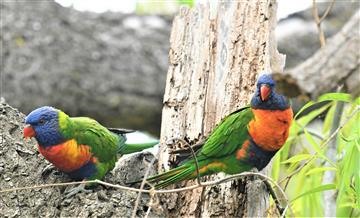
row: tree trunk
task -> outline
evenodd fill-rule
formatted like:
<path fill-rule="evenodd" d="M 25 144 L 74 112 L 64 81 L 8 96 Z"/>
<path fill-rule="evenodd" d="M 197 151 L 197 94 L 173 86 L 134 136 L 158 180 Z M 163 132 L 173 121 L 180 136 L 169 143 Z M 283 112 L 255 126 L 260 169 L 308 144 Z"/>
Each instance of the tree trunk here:
<path fill-rule="evenodd" d="M 359 9 L 353 16 L 336 35 L 329 39 L 324 47 L 320 49 L 311 57 L 296 67 L 288 70 L 279 75 L 278 81 L 281 81 L 281 85 L 286 93 L 293 96 L 304 95 L 315 98 L 321 94 L 332 91 L 336 91 L 339 84 L 343 84 L 344 86 L 343 90 L 357 96 L 360 92 L 360 78 L 359 74 L 360 58 L 360 42 L 359 33 L 360 11 Z"/>
<path fill-rule="evenodd" d="M 207 137 L 216 124 L 225 116 L 235 110 L 248 104 L 252 94 L 258 73 L 264 70 L 278 72 L 282 70 L 284 63 L 284 57 L 278 53 L 274 35 L 274 30 L 276 23 L 276 4 L 275 0 L 265 1 L 230 1 L 222 2 L 217 5 L 200 5 L 193 9 L 182 8 L 174 20 L 170 41 L 169 66 L 163 103 L 161 138 L 162 145 L 159 157 L 159 164 L 160 168 L 168 166 L 168 161 L 174 161 L 174 157 L 168 155 L 168 151 L 181 148 L 180 144 L 165 145 L 170 139 L 179 138 L 194 144 L 203 138 Z M 194 216 L 198 217 L 223 216 L 265 216 L 268 208 L 268 194 L 263 183 L 249 178 L 240 182 L 230 182 L 216 186 L 165 196 L 162 200 L 168 210 L 170 216 Z M 222 177 L 225 175 L 217 175 L 210 178 Z M 194 184 L 194 180 L 185 184 Z"/>

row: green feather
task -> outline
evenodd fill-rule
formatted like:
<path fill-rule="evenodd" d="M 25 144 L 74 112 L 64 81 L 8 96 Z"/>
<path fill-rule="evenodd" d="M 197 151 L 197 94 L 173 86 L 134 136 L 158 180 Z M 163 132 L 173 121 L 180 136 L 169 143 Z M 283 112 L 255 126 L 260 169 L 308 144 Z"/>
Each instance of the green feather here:
<path fill-rule="evenodd" d="M 86 145 L 90 147 L 90 153 L 99 160 L 96 164 L 98 173 L 89 179 L 100 179 L 105 176 L 106 173 L 114 168 L 117 160 L 120 155 L 141 151 L 144 149 L 152 147 L 158 143 L 158 142 L 139 144 L 126 144 L 126 137 L 122 134 L 117 134 L 112 132 L 108 129 L 100 124 L 95 120 L 85 117 L 70 117 L 61 111 L 59 111 L 59 129 L 63 136 L 68 139 L 75 139 L 79 145 Z"/>
<path fill-rule="evenodd" d="M 251 169 L 252 167 L 236 159 L 235 152 L 242 147 L 243 143 L 249 138 L 249 135 L 247 127 L 249 122 L 253 119 L 254 115 L 249 107 L 244 107 L 232 113 L 223 119 L 221 123 L 215 128 L 201 149 L 196 153 L 200 174 L 200 176 L 210 175 L 219 172 L 224 172 L 228 174 L 233 174 L 242 172 Z M 178 167 L 158 175 L 149 178 L 146 180 L 152 183 L 158 183 L 154 186 L 157 188 L 163 188 L 169 185 L 182 181 L 197 178 L 196 167 L 193 157 L 190 158 Z"/>

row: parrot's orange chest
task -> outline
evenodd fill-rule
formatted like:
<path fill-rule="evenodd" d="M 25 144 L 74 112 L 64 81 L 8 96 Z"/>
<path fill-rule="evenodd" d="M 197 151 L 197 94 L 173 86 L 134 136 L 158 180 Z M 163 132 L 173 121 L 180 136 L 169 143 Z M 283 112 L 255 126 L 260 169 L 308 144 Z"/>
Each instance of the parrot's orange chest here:
<path fill-rule="evenodd" d="M 38 145 L 39 152 L 50 162 L 56 167 L 62 171 L 66 172 L 70 172 L 80 168 L 91 160 L 92 157 L 89 146 L 85 145 L 80 145 L 74 140 L 69 140 L 61 144 L 53 146 L 45 147 Z"/>
<path fill-rule="evenodd" d="M 254 115 L 254 119 L 249 123 L 249 133 L 252 138 L 257 145 L 262 148 L 269 151 L 274 151 L 280 149 L 287 139 L 289 133 L 289 129 L 293 118 L 293 112 L 290 106 L 287 110 L 273 110 L 251 109 Z"/>

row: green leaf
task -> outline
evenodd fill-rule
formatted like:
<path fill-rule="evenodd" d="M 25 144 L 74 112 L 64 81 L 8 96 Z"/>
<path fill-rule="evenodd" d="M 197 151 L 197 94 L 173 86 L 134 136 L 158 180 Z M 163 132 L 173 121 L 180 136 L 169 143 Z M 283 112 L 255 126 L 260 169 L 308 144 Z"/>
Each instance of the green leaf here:
<path fill-rule="evenodd" d="M 327 100 L 334 101 L 341 101 L 349 103 L 353 102 L 352 101 L 352 96 L 350 94 L 346 93 L 327 93 L 325 94 L 324 94 L 318 98 L 318 102 L 325 101 L 329 101 Z"/>
<path fill-rule="evenodd" d="M 332 104 L 329 110 L 326 115 L 323 125 L 323 131 L 322 129 L 323 134 L 325 134 L 330 131 L 331 126 L 334 118 L 334 115 L 336 107 L 336 103 L 332 103 Z"/>
<path fill-rule="evenodd" d="M 272 178 L 276 181 L 278 180 L 280 173 L 281 162 L 280 157 L 281 159 L 281 154 L 278 152 L 273 159 L 272 170 Z"/>
<path fill-rule="evenodd" d="M 312 135 L 310 134 L 309 133 L 305 128 L 304 130 L 305 136 L 307 140 L 315 151 L 316 151 L 316 156 L 318 156 L 324 159 L 331 164 L 331 165 L 336 166 L 328 157 L 324 155 L 322 150 L 321 149 L 319 145 L 314 139 Z"/>
<path fill-rule="evenodd" d="M 319 173 L 321 173 L 325 171 L 335 171 L 338 169 L 334 167 L 318 167 L 313 169 L 312 169 L 308 171 L 305 175 L 309 175 Z"/>
<path fill-rule="evenodd" d="M 308 154 L 298 154 L 300 155 L 296 155 L 285 161 L 281 162 L 283 164 L 291 163 L 295 163 L 300 161 L 308 159 L 312 157 L 312 155 Z"/>
<path fill-rule="evenodd" d="M 304 105 L 297 113 L 294 117 L 294 119 L 297 119 L 298 115 L 300 115 L 304 110 L 309 108 L 315 104 L 317 102 L 311 101 L 310 101 Z"/>
<path fill-rule="evenodd" d="M 292 202 L 302 197 L 312 194 L 319 192 L 322 192 L 323 191 L 336 189 L 336 184 L 330 183 L 332 184 L 327 184 L 321 185 L 303 193 L 296 197 L 292 200 L 291 200 Z"/>
<path fill-rule="evenodd" d="M 360 105 L 360 96 L 358 97 L 354 100 L 354 102 L 356 105 Z"/>
<path fill-rule="evenodd" d="M 192 7 L 194 5 L 194 1 L 192 0 L 177 0 L 178 4 L 181 5 L 189 5 L 187 6 Z"/>
<path fill-rule="evenodd" d="M 309 123 L 316 118 L 331 106 L 331 103 L 327 103 L 321 107 L 312 111 L 306 115 L 296 120 L 298 121 L 296 121 L 300 126 L 304 127 Z"/>
<path fill-rule="evenodd" d="M 339 206 L 340 208 L 343 207 L 347 207 L 356 208 L 356 204 L 351 202 L 347 202 L 347 203 L 340 204 Z"/>

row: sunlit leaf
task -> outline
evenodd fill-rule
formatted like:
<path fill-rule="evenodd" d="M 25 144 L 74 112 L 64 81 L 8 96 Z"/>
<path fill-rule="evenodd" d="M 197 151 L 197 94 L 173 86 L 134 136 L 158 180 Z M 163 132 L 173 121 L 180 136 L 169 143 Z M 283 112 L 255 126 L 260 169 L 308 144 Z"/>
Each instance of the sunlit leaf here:
<path fill-rule="evenodd" d="M 360 105 L 360 96 L 358 97 L 354 100 L 354 104 L 359 105 Z"/>
<path fill-rule="evenodd" d="M 356 204 L 351 202 L 347 202 L 339 205 L 340 209 L 342 207 L 350 207 L 355 208 L 356 206 Z"/>
<path fill-rule="evenodd" d="M 278 180 L 280 172 L 281 164 L 281 154 L 279 153 L 277 153 L 273 159 L 272 170 L 272 178 L 276 181 Z"/>
<path fill-rule="evenodd" d="M 336 184 L 323 184 L 325 185 L 321 185 L 303 193 L 293 199 L 292 201 L 294 201 L 298 199 L 307 195 L 313 194 L 318 192 L 322 192 L 323 191 L 336 189 Z"/>
<path fill-rule="evenodd" d="M 335 166 L 335 165 L 328 157 L 324 155 L 322 150 L 321 149 L 319 145 L 314 139 L 308 132 L 305 128 L 304 130 L 305 136 L 307 140 L 315 151 L 316 151 L 316 155 L 324 159 L 332 165 Z"/>
<path fill-rule="evenodd" d="M 319 173 L 321 173 L 325 171 L 335 171 L 338 169 L 334 167 L 318 167 L 313 169 L 312 169 L 308 171 L 305 175 L 309 175 Z"/>
<path fill-rule="evenodd" d="M 330 131 L 331 126 L 333 122 L 335 110 L 336 108 L 336 103 L 332 103 L 331 107 L 330 108 L 325 117 L 325 119 L 323 125 L 323 134 L 325 134 Z"/>
<path fill-rule="evenodd" d="M 322 95 L 318 98 L 318 102 L 330 100 L 333 101 L 340 101 L 350 103 L 352 102 L 352 96 L 350 94 L 346 93 L 327 93 Z"/>
<path fill-rule="evenodd" d="M 312 155 L 308 154 L 298 154 L 300 155 L 296 155 L 285 161 L 281 162 L 283 164 L 292 163 L 296 163 L 300 161 L 302 161 L 308 159 L 312 157 Z"/>
<path fill-rule="evenodd" d="M 309 108 L 315 104 L 317 102 L 311 101 L 310 101 L 306 103 L 297 113 L 294 117 L 294 119 L 298 119 L 296 118 L 305 110 Z"/>
<path fill-rule="evenodd" d="M 316 118 L 331 106 L 331 105 L 332 104 L 328 103 L 319 108 L 312 111 L 308 114 L 307 115 L 302 117 L 297 120 L 297 122 L 300 126 L 304 127 L 309 123 Z"/>
<path fill-rule="evenodd" d="M 178 4 L 181 5 L 189 5 L 187 6 L 192 7 L 194 5 L 194 1 L 192 0 L 177 0 Z"/>

